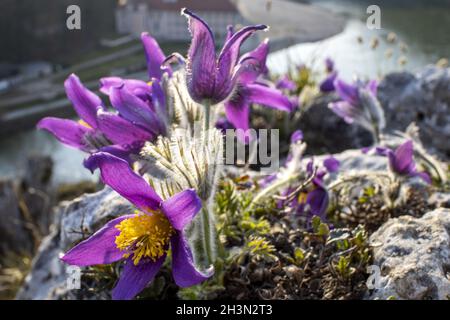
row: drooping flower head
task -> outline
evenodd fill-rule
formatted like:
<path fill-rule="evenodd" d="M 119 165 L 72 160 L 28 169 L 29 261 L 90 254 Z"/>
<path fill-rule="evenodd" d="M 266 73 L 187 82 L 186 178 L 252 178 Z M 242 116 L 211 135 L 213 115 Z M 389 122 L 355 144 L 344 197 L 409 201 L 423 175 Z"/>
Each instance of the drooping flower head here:
<path fill-rule="evenodd" d="M 427 183 L 431 184 L 431 179 L 429 175 L 425 172 L 421 172 L 417 171 L 416 164 L 414 160 L 414 149 L 412 140 L 408 140 L 393 151 L 388 148 L 386 153 L 388 157 L 389 161 L 389 166 L 392 171 L 397 174 L 401 176 L 414 177 L 416 176 L 421 178 Z"/>
<path fill-rule="evenodd" d="M 156 132 L 148 130 L 144 127 L 136 126 L 126 118 L 118 114 L 107 111 L 101 99 L 95 94 L 84 86 L 76 75 L 72 74 L 65 82 L 66 93 L 80 119 L 79 121 L 49 117 L 43 119 L 38 123 L 37 127 L 48 131 L 54 135 L 58 140 L 67 145 L 91 154 L 98 151 L 107 151 L 127 160 L 130 153 L 136 152 L 143 145 L 145 141 L 153 138 Z M 85 166 L 89 167 L 86 161 Z"/>
<path fill-rule="evenodd" d="M 147 33 L 145 32 L 141 34 L 141 40 L 143 45 L 147 64 L 147 68 L 149 79 L 156 79 L 161 80 L 162 76 L 164 72 L 168 72 L 169 74 L 173 71 L 169 67 L 162 65 L 166 59 L 166 57 L 159 45 L 157 41 Z"/>
<path fill-rule="evenodd" d="M 262 25 L 248 26 L 233 34 L 225 43 L 218 57 L 216 56 L 214 36 L 208 25 L 198 16 L 187 9 L 183 9 L 181 13 L 188 18 L 189 28 L 192 35 L 191 45 L 188 52 L 188 57 L 186 69 L 186 80 L 189 93 L 193 100 L 199 103 L 203 103 L 208 100 L 210 104 L 216 104 L 223 101 L 228 98 L 234 89 L 237 79 L 242 67 L 242 59 L 239 59 L 239 53 L 241 45 L 250 35 L 259 30 L 265 30 L 268 26 Z"/>
<path fill-rule="evenodd" d="M 269 42 L 267 38 L 254 50 L 246 54 L 242 57 L 241 70 L 236 81 L 236 88 L 225 103 L 225 109 L 227 118 L 233 125 L 236 129 L 249 130 L 249 125 L 250 105 L 254 103 L 271 108 L 288 112 L 292 112 L 293 105 L 290 99 L 286 96 L 272 84 L 266 80 L 260 77 L 266 74 L 267 69 L 266 64 L 267 57 L 269 50 Z"/>
<path fill-rule="evenodd" d="M 338 78 L 334 82 L 335 91 L 341 99 L 341 101 L 333 102 L 329 104 L 329 108 L 346 122 L 350 124 L 355 122 L 371 132 L 374 136 L 375 140 L 378 140 L 380 132 L 384 129 L 385 125 L 384 111 L 377 98 L 377 82 L 373 80 L 366 83 L 365 84 L 358 80 L 355 84 L 349 84 Z"/>
<path fill-rule="evenodd" d="M 202 204 L 194 190 L 190 189 L 181 192 L 164 201 L 158 195 L 143 178 L 132 171 L 128 163 L 116 157 L 106 153 L 97 153 L 92 157 L 100 171 L 103 182 L 108 185 L 122 196 L 135 205 L 138 210 L 136 213 L 122 216 L 111 221 L 89 238 L 78 244 L 64 255 L 61 259 L 70 265 L 85 266 L 107 264 L 122 260 L 125 264 L 118 282 L 112 293 L 113 299 L 131 299 L 146 287 L 153 279 L 165 260 L 170 247 L 172 256 L 172 272 L 175 282 L 181 287 L 187 287 L 200 283 L 212 275 L 212 271 L 201 272 L 195 267 L 191 250 L 184 234 L 184 229 L 192 220 L 201 208 Z"/>
<path fill-rule="evenodd" d="M 162 68 L 161 65 L 165 57 L 156 41 L 146 33 L 141 36 L 146 56 L 150 83 L 134 79 L 124 79 L 117 77 L 107 77 L 100 80 L 101 85 L 100 91 L 109 96 L 112 105 L 116 110 L 112 112 L 107 110 L 102 101 L 96 94 L 85 87 L 77 76 L 72 73 L 64 83 L 67 95 L 80 119 L 78 122 L 70 120 L 51 117 L 43 118 L 36 127 L 49 131 L 60 141 L 65 144 L 91 154 L 100 151 L 108 152 L 126 160 L 132 162 L 131 154 L 137 154 L 146 141 L 152 141 L 156 136 L 167 134 L 168 122 L 168 116 L 165 104 L 165 97 L 159 81 L 164 72 L 172 72 L 167 68 Z M 88 159 L 83 164 L 92 171 L 95 169 L 93 162 Z"/>

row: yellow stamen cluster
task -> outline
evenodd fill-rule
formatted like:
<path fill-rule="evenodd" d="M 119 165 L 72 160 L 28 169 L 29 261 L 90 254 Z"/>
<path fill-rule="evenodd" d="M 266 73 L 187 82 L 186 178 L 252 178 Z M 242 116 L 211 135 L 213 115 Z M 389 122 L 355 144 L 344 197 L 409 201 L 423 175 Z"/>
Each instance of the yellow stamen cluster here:
<path fill-rule="evenodd" d="M 156 211 L 149 214 L 140 213 L 133 217 L 125 220 L 115 227 L 121 232 L 116 238 L 115 243 L 118 249 L 128 252 L 123 256 L 127 257 L 133 252 L 133 261 L 136 266 L 142 258 L 146 257 L 155 261 L 163 255 L 167 251 L 169 242 L 174 230 L 165 215 L 159 211 Z"/>
<path fill-rule="evenodd" d="M 302 204 L 306 203 L 307 198 L 308 194 L 307 192 L 301 192 L 301 194 L 300 192 L 297 199 L 299 204 L 300 203 Z"/>
<path fill-rule="evenodd" d="M 77 121 L 79 122 L 78 123 L 83 126 L 90 129 L 92 128 L 88 123 L 81 119 Z"/>

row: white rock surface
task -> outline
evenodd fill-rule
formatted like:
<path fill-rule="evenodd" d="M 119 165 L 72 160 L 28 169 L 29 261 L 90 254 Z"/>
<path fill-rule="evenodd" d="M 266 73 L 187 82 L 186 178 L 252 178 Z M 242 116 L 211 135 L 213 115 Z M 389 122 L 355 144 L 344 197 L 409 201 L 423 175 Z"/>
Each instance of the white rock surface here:
<path fill-rule="evenodd" d="M 367 298 L 372 299 L 386 299 L 392 296 L 398 299 L 440 299 L 445 300 L 450 299 L 450 209 L 440 208 L 428 213 L 419 219 L 408 216 L 404 216 L 388 221 L 369 238 L 374 245 L 374 264 L 380 268 L 381 272 L 380 286 L 373 291 Z"/>
<path fill-rule="evenodd" d="M 63 204 L 56 209 L 56 219 L 51 232 L 44 240 L 41 244 L 32 264 L 32 269 L 30 273 L 27 277 L 23 286 L 16 296 L 17 299 L 77 299 L 79 292 L 75 289 L 70 289 L 67 284 L 70 275 L 67 271 L 67 266 L 58 258 L 76 243 L 86 238 L 101 227 L 105 223 L 115 217 L 131 212 L 132 208 L 130 203 L 108 188 L 97 193 L 93 194 L 84 195 L 73 201 Z M 92 298 L 99 299 L 108 298 L 97 296 Z M 90 299 L 85 294 L 82 299 Z"/>

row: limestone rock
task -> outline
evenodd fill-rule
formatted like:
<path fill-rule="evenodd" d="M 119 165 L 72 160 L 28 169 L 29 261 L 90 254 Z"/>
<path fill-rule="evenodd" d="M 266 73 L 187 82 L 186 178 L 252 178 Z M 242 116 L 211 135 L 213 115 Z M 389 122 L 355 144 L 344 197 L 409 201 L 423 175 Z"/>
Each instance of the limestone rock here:
<path fill-rule="evenodd" d="M 351 125 L 347 123 L 328 108 L 328 103 L 338 99 L 337 97 L 329 96 L 317 98 L 305 112 L 300 119 L 298 127 L 304 132 L 304 139 L 308 145 L 307 154 L 338 153 L 348 149 L 360 148 L 370 146 L 372 142 L 372 138 L 370 133 L 364 129 L 356 125 Z"/>
<path fill-rule="evenodd" d="M 385 111 L 387 126 L 387 130 L 405 130 L 408 125 L 412 122 L 416 122 L 420 129 L 420 136 L 425 146 L 436 149 L 448 157 L 450 156 L 450 144 L 448 140 L 450 136 L 450 68 L 444 69 L 433 66 L 429 66 L 416 75 L 406 72 L 392 73 L 387 75 L 380 84 L 378 90 L 378 97 Z"/>
<path fill-rule="evenodd" d="M 16 299 L 75 299 L 79 298 L 90 299 L 89 295 L 84 290 L 80 298 L 82 290 L 70 289 L 67 285 L 69 277 L 66 266 L 59 258 L 62 254 L 78 242 L 86 238 L 101 227 L 105 223 L 115 217 L 131 212 L 132 208 L 131 204 L 110 189 L 106 188 L 98 193 L 82 196 L 71 202 L 64 203 L 56 209 L 54 225 L 51 232 L 43 241 L 32 263 L 32 269 L 23 286 L 17 295 Z M 94 299 L 101 299 L 102 295 L 97 292 Z"/>
<path fill-rule="evenodd" d="M 426 214 L 419 219 L 408 216 L 404 216 L 388 221 L 369 238 L 374 247 L 374 265 L 379 267 L 381 271 L 381 276 L 379 284 L 367 298 L 372 299 L 386 299 L 392 296 L 398 299 L 441 299 L 445 300 L 450 298 L 450 209 L 440 208 Z"/>

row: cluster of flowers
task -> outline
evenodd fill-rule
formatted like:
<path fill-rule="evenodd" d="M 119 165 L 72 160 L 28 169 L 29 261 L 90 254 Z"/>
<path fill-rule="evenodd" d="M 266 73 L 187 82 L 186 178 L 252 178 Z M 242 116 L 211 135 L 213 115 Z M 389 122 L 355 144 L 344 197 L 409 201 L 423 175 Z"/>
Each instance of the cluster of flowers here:
<path fill-rule="evenodd" d="M 269 49 L 268 39 L 264 41 L 254 50 L 240 57 L 240 48 L 243 42 L 256 31 L 265 30 L 267 26 L 259 25 L 245 27 L 236 32 L 230 26 L 225 44 L 217 56 L 213 32 L 202 19 L 187 9 L 183 9 L 181 13 L 187 17 L 192 39 L 186 60 L 176 53 L 166 57 L 156 41 L 145 32 L 141 37 L 145 51 L 148 69 L 149 82 L 111 77 L 101 79 L 100 92 L 109 97 L 112 108 L 107 107 L 97 95 L 85 87 L 76 75 L 71 75 L 65 82 L 66 93 L 80 119 L 76 121 L 54 118 L 44 118 L 38 123 L 38 128 L 47 130 L 63 143 L 89 153 L 83 165 L 91 171 L 99 169 L 102 181 L 133 204 L 137 209 L 136 213 L 122 216 L 111 221 L 89 238 L 78 244 L 63 256 L 62 260 L 70 265 L 86 266 L 111 263 L 122 260 L 126 262 L 119 280 L 112 293 L 113 299 L 131 299 L 151 281 L 164 262 L 169 249 L 172 255 L 172 271 L 175 282 L 182 287 L 195 285 L 211 276 L 212 268 L 200 272 L 194 261 L 193 252 L 185 235 L 185 229 L 205 204 L 195 188 L 188 188 L 163 199 L 143 176 L 142 172 L 133 170 L 142 157 L 143 147 L 164 137 L 170 137 L 173 126 L 171 107 L 172 97 L 167 95 L 166 81 L 180 72 L 184 77 L 184 83 L 191 100 L 203 107 L 207 128 L 211 127 L 208 108 L 222 103 L 229 122 L 236 128 L 248 129 L 250 104 L 255 103 L 285 111 L 291 111 L 293 107 L 290 101 L 266 79 L 267 72 L 266 61 Z M 178 69 L 172 68 L 171 63 L 178 60 Z"/>
<path fill-rule="evenodd" d="M 63 143 L 89 153 L 83 165 L 91 171 L 99 169 L 102 181 L 138 208 L 135 213 L 121 216 L 109 222 L 94 234 L 71 249 L 61 259 L 68 264 L 82 266 L 105 264 L 124 261 L 123 272 L 112 293 L 113 299 L 132 299 L 153 279 L 170 251 L 173 277 L 179 287 L 188 287 L 199 283 L 212 276 L 213 268 L 200 269 L 186 235 L 186 229 L 214 195 L 204 186 L 189 172 L 180 172 L 186 183 L 165 181 L 168 192 L 157 192 L 141 162 L 145 160 L 145 151 L 160 155 L 167 153 L 156 151 L 158 147 L 168 145 L 176 127 L 176 113 L 173 109 L 174 97 L 170 95 L 169 83 L 180 78 L 191 102 L 198 105 L 201 110 L 205 130 L 213 129 L 215 117 L 210 117 L 210 110 L 223 108 L 227 118 L 216 124 L 220 128 L 233 128 L 247 130 L 249 126 L 250 107 L 253 103 L 288 112 L 297 108 L 297 103 L 288 94 L 295 89 L 295 83 L 285 77 L 275 84 L 269 81 L 266 63 L 270 43 L 266 39 L 254 50 L 240 56 L 240 48 L 243 42 L 254 33 L 267 28 L 263 25 L 247 26 L 236 32 L 230 26 L 224 46 L 218 55 L 212 31 L 202 19 L 185 8 L 181 13 L 187 17 L 192 39 L 186 60 L 178 54 L 165 55 L 155 40 L 145 32 L 141 38 L 144 47 L 148 70 L 148 81 L 108 77 L 100 80 L 100 92 L 108 96 L 111 107 L 106 106 L 100 97 L 85 87 L 76 75 L 71 75 L 65 82 L 66 93 L 80 119 L 76 121 L 56 118 L 43 118 L 37 127 L 47 130 Z M 305 170 L 298 165 L 301 154 L 303 136 L 300 130 L 292 135 L 291 144 L 295 146 L 286 162 L 287 172 L 293 176 L 302 170 L 312 177 L 309 185 L 298 192 L 291 188 L 285 190 L 284 195 L 296 194 L 294 198 L 289 197 L 279 202 L 279 206 L 290 206 L 296 214 L 325 217 L 329 199 L 324 180 L 326 174 L 339 170 L 339 161 L 332 157 L 325 160 L 322 168 L 316 168 L 313 161 L 308 162 Z M 372 98 L 376 92 L 376 83 L 349 85 L 338 79 L 332 60 L 326 60 L 328 76 L 319 86 L 323 93 L 336 91 L 342 99 L 329 107 L 347 122 L 357 122 L 369 129 L 382 129 L 381 116 Z M 384 150 L 395 172 L 412 175 L 417 174 L 412 158 L 412 143 L 393 151 Z M 278 173 L 265 180 L 268 188 L 278 179 Z M 197 171 L 208 165 L 193 163 L 192 170 Z M 164 167 L 170 167 L 171 155 L 164 159 Z M 210 140 L 202 140 L 206 149 L 211 149 Z M 193 160 L 197 152 L 190 152 Z M 368 104 L 373 108 L 362 107 Z"/>

